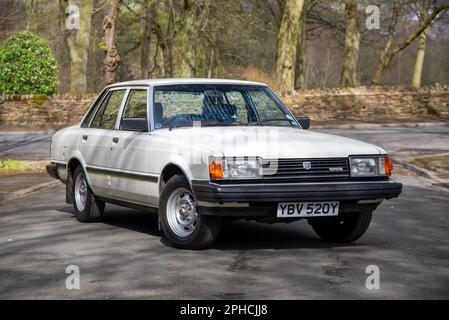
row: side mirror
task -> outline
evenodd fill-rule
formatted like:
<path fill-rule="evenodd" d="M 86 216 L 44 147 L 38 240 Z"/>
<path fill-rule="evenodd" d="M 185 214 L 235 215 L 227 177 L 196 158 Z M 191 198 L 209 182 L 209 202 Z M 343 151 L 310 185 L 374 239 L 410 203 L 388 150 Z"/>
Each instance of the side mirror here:
<path fill-rule="evenodd" d="M 126 131 L 130 131 L 143 132 L 148 131 L 147 119 L 143 118 L 123 118 L 122 120 L 121 129 Z"/>
<path fill-rule="evenodd" d="M 297 119 L 302 128 L 306 130 L 310 128 L 310 118 L 305 116 L 301 117 L 297 117 Z"/>

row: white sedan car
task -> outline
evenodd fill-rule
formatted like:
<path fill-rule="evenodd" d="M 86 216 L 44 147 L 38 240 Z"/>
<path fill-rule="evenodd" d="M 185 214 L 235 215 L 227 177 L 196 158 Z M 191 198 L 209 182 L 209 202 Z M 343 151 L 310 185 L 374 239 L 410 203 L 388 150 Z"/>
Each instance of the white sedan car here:
<path fill-rule="evenodd" d="M 265 84 L 243 81 L 200 79 L 162 79 L 116 83 L 105 88 L 94 102 L 79 125 L 60 130 L 53 136 L 51 146 L 51 163 L 47 167 L 48 173 L 66 184 L 66 202 L 72 203 L 76 217 L 81 222 L 101 221 L 106 202 L 159 213 L 159 228 L 172 245 L 179 248 L 196 249 L 209 247 L 218 235 L 222 222 L 244 218 L 267 223 L 288 222 L 306 219 L 320 237 L 330 242 L 351 242 L 362 236 L 367 229 L 373 212 L 383 200 L 398 197 L 403 185 L 391 180 L 392 163 L 384 150 L 370 144 L 346 138 L 308 131 L 309 118 L 296 118 Z"/>

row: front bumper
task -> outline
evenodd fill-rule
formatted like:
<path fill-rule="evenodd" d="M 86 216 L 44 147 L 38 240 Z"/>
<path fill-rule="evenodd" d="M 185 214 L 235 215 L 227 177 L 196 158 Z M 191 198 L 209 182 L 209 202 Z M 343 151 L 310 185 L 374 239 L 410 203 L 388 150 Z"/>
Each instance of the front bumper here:
<path fill-rule="evenodd" d="M 338 200 L 342 201 L 361 200 L 389 199 L 398 197 L 402 190 L 402 184 L 388 180 L 386 181 L 356 181 L 334 182 L 294 183 L 279 183 L 271 184 L 267 183 L 255 184 L 218 184 L 207 181 L 192 181 L 192 188 L 196 198 L 199 202 L 218 203 L 234 202 L 241 203 L 276 202 L 303 201 L 325 201 Z"/>

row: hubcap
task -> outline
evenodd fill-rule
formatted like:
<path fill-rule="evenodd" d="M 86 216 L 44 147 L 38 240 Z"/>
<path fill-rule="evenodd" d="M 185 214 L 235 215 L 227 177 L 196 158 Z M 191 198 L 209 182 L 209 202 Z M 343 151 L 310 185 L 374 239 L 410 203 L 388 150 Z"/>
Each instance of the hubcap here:
<path fill-rule="evenodd" d="M 79 174 L 76 179 L 75 184 L 75 191 L 74 189 L 75 199 L 76 205 L 79 211 L 83 211 L 85 209 L 87 200 L 87 185 L 86 180 L 84 174 Z"/>
<path fill-rule="evenodd" d="M 179 188 L 169 196 L 167 207 L 167 217 L 168 223 L 172 231 L 179 237 L 187 237 L 192 234 L 196 227 L 197 226 L 199 217 L 197 211 L 197 207 L 196 202 L 191 192 L 184 188 Z"/>

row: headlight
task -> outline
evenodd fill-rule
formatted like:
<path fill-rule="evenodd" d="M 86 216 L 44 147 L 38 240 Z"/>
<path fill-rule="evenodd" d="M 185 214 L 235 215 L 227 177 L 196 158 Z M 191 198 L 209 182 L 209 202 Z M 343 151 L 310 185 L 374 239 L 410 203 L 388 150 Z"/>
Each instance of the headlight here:
<path fill-rule="evenodd" d="M 393 166 L 392 162 L 390 158 L 385 156 L 380 157 L 350 157 L 350 169 L 352 177 L 359 177 L 382 176 L 391 176 L 393 170 Z"/>
<path fill-rule="evenodd" d="M 212 180 L 235 179 L 256 179 L 262 177 L 262 171 L 261 160 L 258 158 L 247 159 L 237 158 L 210 158 L 209 163 L 209 175 Z"/>

